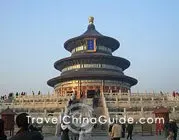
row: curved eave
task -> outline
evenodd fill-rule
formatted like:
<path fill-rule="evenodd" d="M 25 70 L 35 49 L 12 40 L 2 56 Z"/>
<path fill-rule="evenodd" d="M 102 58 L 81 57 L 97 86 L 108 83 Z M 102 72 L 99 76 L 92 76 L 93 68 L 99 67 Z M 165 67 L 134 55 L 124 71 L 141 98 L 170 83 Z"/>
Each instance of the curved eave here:
<path fill-rule="evenodd" d="M 119 76 L 113 75 L 109 75 L 103 74 L 97 75 L 99 74 L 88 74 L 84 73 L 83 75 L 82 73 L 79 75 L 71 75 L 59 76 L 49 80 L 47 83 L 49 86 L 54 87 L 56 87 L 54 86 L 61 82 L 71 80 L 80 80 L 93 79 L 108 80 L 118 80 L 122 82 L 125 82 L 130 84 L 130 86 L 132 86 L 136 85 L 138 81 L 134 78 L 128 76 L 122 75 L 117 75 Z"/>
<path fill-rule="evenodd" d="M 119 57 L 110 55 L 106 55 L 97 53 L 86 53 L 82 55 L 77 55 L 69 57 L 64 58 L 55 62 L 54 65 L 54 66 L 56 69 L 61 71 L 64 67 L 68 66 L 68 64 L 71 65 L 74 63 L 71 64 L 70 62 L 73 62 L 79 60 L 90 60 L 92 64 L 93 60 L 97 62 L 98 60 L 98 62 L 103 59 L 106 59 L 106 63 L 108 61 L 110 61 L 111 64 L 118 66 L 123 70 L 127 69 L 130 65 L 130 62 L 126 59 Z"/>
<path fill-rule="evenodd" d="M 78 40 L 82 40 L 86 38 L 96 38 L 97 44 L 99 43 L 97 42 L 102 42 L 99 44 L 102 44 L 109 48 L 111 48 L 113 52 L 119 48 L 120 44 L 121 43 L 117 42 L 119 41 L 111 37 L 100 35 L 90 35 L 86 34 L 88 35 L 83 35 L 76 37 L 70 39 L 65 42 L 64 45 L 65 49 L 71 52 L 76 46 L 75 44 Z"/>

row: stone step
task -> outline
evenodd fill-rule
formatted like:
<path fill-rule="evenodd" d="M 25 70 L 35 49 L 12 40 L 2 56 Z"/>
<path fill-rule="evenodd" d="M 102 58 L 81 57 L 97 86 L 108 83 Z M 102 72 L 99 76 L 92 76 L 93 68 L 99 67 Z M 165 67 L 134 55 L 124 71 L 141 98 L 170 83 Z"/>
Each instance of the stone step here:
<path fill-rule="evenodd" d="M 111 140 L 111 138 L 107 136 L 93 136 L 91 140 Z"/>
<path fill-rule="evenodd" d="M 92 136 L 108 136 L 108 134 L 106 130 L 93 129 L 92 132 Z"/>

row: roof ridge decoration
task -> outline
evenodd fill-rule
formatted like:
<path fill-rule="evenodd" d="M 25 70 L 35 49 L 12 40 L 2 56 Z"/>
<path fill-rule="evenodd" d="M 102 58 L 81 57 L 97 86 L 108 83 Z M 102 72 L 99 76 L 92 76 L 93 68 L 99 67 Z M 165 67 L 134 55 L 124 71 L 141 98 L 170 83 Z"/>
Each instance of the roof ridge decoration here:
<path fill-rule="evenodd" d="M 93 24 L 94 22 L 94 18 L 95 17 L 91 16 L 89 18 L 89 24 Z"/>

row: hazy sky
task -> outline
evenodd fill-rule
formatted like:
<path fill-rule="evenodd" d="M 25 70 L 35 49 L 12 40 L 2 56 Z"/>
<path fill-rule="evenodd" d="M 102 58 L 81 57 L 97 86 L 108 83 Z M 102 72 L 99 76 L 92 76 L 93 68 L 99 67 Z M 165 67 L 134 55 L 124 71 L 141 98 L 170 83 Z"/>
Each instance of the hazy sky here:
<path fill-rule="evenodd" d="M 55 77 L 61 73 L 54 69 L 53 65 L 55 61 L 70 55 L 63 47 L 64 41 L 81 34 L 86 30 L 89 16 L 94 16 L 96 29 L 103 34 L 113 37 L 120 41 L 121 45 L 119 49 L 113 54 L 126 58 L 131 62 L 131 66 L 125 71 L 125 74 L 137 78 L 139 82 L 136 86 L 132 88 L 134 92 L 139 91 L 168 91 L 179 90 L 179 1 L 159 0 L 127 0 L 92 0 L 88 1 L 82 0 L 47 0 L 0 0 L 0 86 L 0 94 L 19 91 L 19 92 L 24 91 L 28 92 L 41 90 L 45 93 L 53 90 L 46 83 L 50 78 Z"/>

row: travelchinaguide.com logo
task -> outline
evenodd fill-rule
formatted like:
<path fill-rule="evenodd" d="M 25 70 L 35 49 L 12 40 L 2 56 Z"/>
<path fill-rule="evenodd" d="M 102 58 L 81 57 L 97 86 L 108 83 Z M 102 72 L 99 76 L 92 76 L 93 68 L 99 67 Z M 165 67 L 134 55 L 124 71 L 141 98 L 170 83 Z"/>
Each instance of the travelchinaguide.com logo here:
<path fill-rule="evenodd" d="M 69 107 L 67 109 L 63 117 L 63 121 L 62 125 L 67 125 L 68 128 L 71 132 L 76 133 L 86 133 L 91 132 L 92 128 L 94 127 L 95 123 L 93 123 L 91 119 L 93 118 L 93 110 L 94 112 L 93 108 L 88 105 L 81 103 L 75 103 L 77 104 L 73 104 Z"/>

